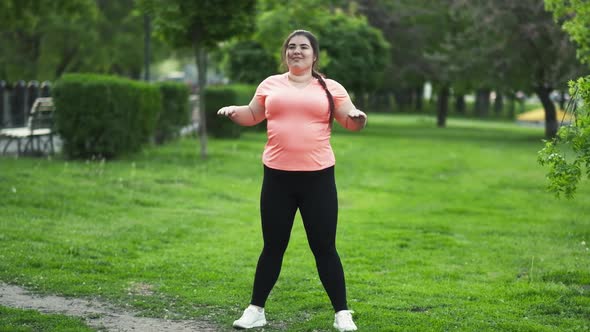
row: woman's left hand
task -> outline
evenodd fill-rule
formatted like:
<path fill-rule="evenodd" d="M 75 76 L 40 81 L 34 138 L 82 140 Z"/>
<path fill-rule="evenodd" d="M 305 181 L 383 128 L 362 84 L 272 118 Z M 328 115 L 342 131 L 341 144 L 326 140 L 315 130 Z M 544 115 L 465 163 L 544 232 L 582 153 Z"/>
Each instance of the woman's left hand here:
<path fill-rule="evenodd" d="M 353 109 L 348 112 L 348 117 L 356 123 L 362 125 L 364 125 L 366 121 L 367 117 L 367 115 L 363 112 L 357 109 Z"/>

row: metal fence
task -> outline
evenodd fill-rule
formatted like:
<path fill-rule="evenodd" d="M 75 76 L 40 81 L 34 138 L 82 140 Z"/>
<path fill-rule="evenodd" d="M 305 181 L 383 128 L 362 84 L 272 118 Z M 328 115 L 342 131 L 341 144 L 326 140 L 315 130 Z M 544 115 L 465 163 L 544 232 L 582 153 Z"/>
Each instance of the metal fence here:
<path fill-rule="evenodd" d="M 22 80 L 12 83 L 0 80 L 0 128 L 20 127 L 25 126 L 26 119 L 36 98 L 41 97 L 51 97 L 51 82 L 47 81 L 40 83 L 36 81 L 32 81 L 26 82 Z"/>

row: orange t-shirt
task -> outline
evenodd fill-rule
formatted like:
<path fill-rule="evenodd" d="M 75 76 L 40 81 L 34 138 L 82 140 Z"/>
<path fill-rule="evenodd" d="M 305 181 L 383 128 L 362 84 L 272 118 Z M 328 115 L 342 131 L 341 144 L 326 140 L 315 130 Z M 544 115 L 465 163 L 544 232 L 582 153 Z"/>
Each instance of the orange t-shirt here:
<path fill-rule="evenodd" d="M 325 91 L 318 81 L 314 79 L 305 87 L 299 88 L 292 85 L 288 78 L 288 73 L 273 75 L 261 82 L 256 91 L 255 98 L 265 109 L 265 114 L 267 121 L 267 141 L 262 158 L 264 164 L 270 168 L 291 171 L 312 171 L 319 170 L 335 165 L 335 158 L 330 143 L 331 131 L 329 125 L 329 103 Z M 351 99 L 344 87 L 334 80 L 325 79 L 327 86 L 333 97 L 336 109 L 342 102 Z"/>

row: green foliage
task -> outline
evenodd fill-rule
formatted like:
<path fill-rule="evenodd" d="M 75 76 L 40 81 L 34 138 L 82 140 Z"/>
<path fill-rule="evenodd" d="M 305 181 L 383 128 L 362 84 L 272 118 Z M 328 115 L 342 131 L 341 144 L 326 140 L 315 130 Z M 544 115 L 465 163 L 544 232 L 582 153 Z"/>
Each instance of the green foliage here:
<path fill-rule="evenodd" d="M 0 12 L 10 17 L 6 20 L 0 20 L 0 44 L 7 45 L 0 54 L 0 77 L 12 81 L 23 79 L 52 80 L 56 78 L 56 72 L 72 63 L 76 63 L 80 67 L 84 67 L 93 56 L 89 49 L 88 44 L 96 44 L 96 35 L 93 28 L 98 21 L 98 9 L 94 3 L 85 0 L 67 1 L 44 1 L 38 2 L 9 0 L 1 2 Z"/>
<path fill-rule="evenodd" d="M 238 84 L 233 84 L 225 86 L 235 91 L 236 95 L 236 101 L 238 105 L 245 105 L 249 104 L 249 103 L 254 96 L 257 86 L 258 85 Z"/>
<path fill-rule="evenodd" d="M 51 15 L 55 13 L 61 12 L 69 15 L 73 15 L 77 12 L 85 10 L 91 2 L 84 0 L 55 0 L 51 1 L 45 0 L 38 1 L 24 0 L 4 0 L 0 2 L 0 31 L 4 31 L 12 29 L 25 30 L 31 31 L 36 29 L 46 15 Z"/>
<path fill-rule="evenodd" d="M 509 0 L 485 1 L 443 0 L 401 0 L 397 1 L 379 0 L 363 0 L 361 8 L 372 24 L 380 28 L 391 45 L 392 65 L 387 71 L 385 85 L 397 92 L 396 99 L 403 101 L 408 88 L 423 86 L 426 81 L 433 83 L 434 92 L 449 84 L 455 94 L 468 94 L 478 89 L 495 91 L 507 95 L 521 91 L 528 94 L 534 92 L 536 87 L 547 87 L 551 89 L 566 90 L 568 80 L 585 74 L 584 69 L 575 58 L 575 48 L 544 8 L 542 1 L 532 0 L 513 1 Z"/>
<path fill-rule="evenodd" d="M 573 112 L 575 116 L 575 123 L 566 126 L 562 126 L 558 131 L 557 135 L 553 140 L 545 141 L 545 147 L 538 154 L 538 160 L 541 165 L 549 167 L 549 171 L 547 176 L 549 181 L 548 189 L 558 197 L 562 194 L 571 199 L 574 195 L 585 168 L 586 172 L 586 177 L 590 177 L 590 76 L 587 77 L 580 78 L 575 82 L 570 82 L 570 92 L 572 99 L 567 110 Z"/>
<path fill-rule="evenodd" d="M 182 83 L 167 82 L 157 83 L 162 97 L 162 109 L 158 117 L 155 132 L 155 141 L 157 144 L 161 144 L 174 138 L 178 135 L 180 128 L 186 125 L 190 122 L 190 110 L 188 102 L 189 92 L 188 86 Z"/>
<path fill-rule="evenodd" d="M 64 143 L 64 154 L 70 158 L 112 158 L 117 157 L 124 153 L 138 151 L 142 144 L 147 142 L 153 134 L 157 118 L 162 106 L 161 95 L 158 87 L 141 82 L 110 76 L 86 74 L 69 74 L 63 76 L 55 85 L 53 92 L 56 106 L 56 128 Z"/>
<path fill-rule="evenodd" d="M 267 51 L 257 42 L 253 40 L 237 40 L 229 43 L 222 51 L 224 54 L 224 60 L 227 74 L 232 81 L 237 83 L 258 84 L 270 75 L 277 74 L 278 64 L 273 54 Z"/>
<path fill-rule="evenodd" d="M 30 80 L 54 80 L 66 72 L 87 72 L 116 74 L 139 79 L 144 63 L 144 43 L 143 18 L 134 11 L 134 0 L 108 1 L 93 1 L 81 0 L 31 1 L 9 0 L 0 2 L 0 45 L 11 45 L 3 48 L 0 54 L 0 78 L 14 81 L 21 79 Z M 151 50 L 152 60 L 161 58 L 167 49 L 163 44 L 153 40 Z"/>
<path fill-rule="evenodd" d="M 326 18 L 326 23 L 317 34 L 323 48 L 329 56 L 329 63 L 324 67 L 328 77 L 334 78 L 351 91 L 359 92 L 376 90 L 381 83 L 384 71 L 390 63 L 389 44 L 384 38 L 381 31 L 371 26 L 363 16 L 351 16 L 339 11 Z"/>
<path fill-rule="evenodd" d="M 387 67 L 385 86 L 390 89 L 402 89 L 420 87 L 427 81 L 439 81 L 439 75 L 445 75 L 439 72 L 427 55 L 440 47 L 453 27 L 450 21 L 451 16 L 447 14 L 451 7 L 447 1 L 416 0 L 400 0 L 396 1 L 378 0 L 369 5 L 361 6 L 361 11 L 367 16 L 370 23 L 381 30 L 386 39 L 391 44 L 391 66 Z M 468 61 L 468 59 L 457 59 L 457 61 Z"/>
<path fill-rule="evenodd" d="M 255 37 L 267 51 L 275 55 L 276 62 L 280 63 L 281 54 L 280 49 L 285 38 L 293 31 L 297 29 L 308 29 L 318 37 L 320 45 L 320 57 L 319 70 L 339 82 L 348 89 L 352 91 L 369 91 L 380 85 L 385 68 L 390 64 L 389 44 L 383 36 L 381 31 L 371 26 L 364 17 L 352 9 L 348 11 L 340 9 L 331 10 L 326 2 L 314 0 L 304 0 L 286 4 L 269 1 L 263 2 L 267 11 L 261 13 L 257 18 L 257 28 Z"/>
<path fill-rule="evenodd" d="M 242 127 L 234 123 L 230 120 L 224 117 L 219 117 L 216 112 L 224 106 L 233 105 L 248 105 L 254 94 L 256 86 L 252 85 L 247 85 L 237 84 L 235 85 L 213 86 L 207 87 L 205 94 L 207 99 L 206 118 L 209 133 L 214 137 L 227 138 L 235 138 L 239 137 L 242 131 Z"/>
<path fill-rule="evenodd" d="M 275 57 L 277 63 L 281 63 L 281 47 L 284 40 L 292 31 L 299 29 L 309 30 L 319 37 L 319 31 L 321 27 L 326 25 L 326 19 L 330 14 L 325 1 L 309 0 L 302 0 L 288 3 L 277 1 L 261 1 L 258 5 L 261 9 L 256 18 L 256 29 L 254 37 L 267 51 Z M 319 65 L 322 69 L 328 62 L 328 58 L 322 54 Z M 322 49 L 324 40 L 320 39 L 320 49 Z"/>
<path fill-rule="evenodd" d="M 502 93 L 513 93 L 517 91 L 534 92 L 542 102 L 545 112 L 545 137 L 550 138 L 555 137 L 558 127 L 554 105 L 550 100 L 549 96 L 552 90 L 565 90 L 568 81 L 585 73 L 587 69 L 576 60 L 574 44 L 569 41 L 567 36 L 553 20 L 551 14 L 546 11 L 542 1 L 532 0 L 513 1 L 509 0 L 500 0 L 492 2 L 461 2 L 454 12 L 470 14 L 462 16 L 470 24 L 462 24 L 464 30 L 456 35 L 450 49 L 451 59 L 469 59 L 465 62 L 474 67 L 470 70 L 461 63 L 456 63 L 461 70 L 457 72 L 460 76 L 468 76 L 473 85 L 484 90 L 497 89 Z M 473 43 L 466 47 L 465 39 Z"/>
<path fill-rule="evenodd" d="M 574 124 L 560 129 L 556 137 L 551 141 L 545 142 L 545 146 L 539 153 L 539 163 L 549 166 L 549 189 L 558 195 L 563 192 L 567 198 L 572 198 L 583 175 L 583 168 L 585 167 L 587 177 L 590 177 L 590 76 L 579 78 L 576 82 L 570 81 L 570 94 L 572 98 L 570 110 L 575 114 L 576 119 Z M 545 0 L 545 7 L 553 13 L 554 18 L 561 23 L 563 28 L 578 45 L 577 56 L 583 63 L 590 64 L 590 31 L 588 27 L 590 23 L 590 2 L 578 0 Z M 570 157 L 566 156 L 569 151 Z"/>
<path fill-rule="evenodd" d="M 95 71 L 129 77 L 135 79 L 140 79 L 144 64 L 145 33 L 143 16 L 137 13 L 134 0 L 122 0 L 118 1 L 96 1 L 99 12 L 99 17 L 95 29 L 100 47 L 93 47 L 89 46 L 93 51 L 94 65 L 98 67 Z M 157 60 L 169 55 L 169 48 L 159 41 L 151 39 L 151 61 Z"/>
<path fill-rule="evenodd" d="M 203 0 L 199 1 L 169 0 L 139 0 L 138 4 L 142 10 L 153 18 L 154 30 L 161 38 L 178 48 L 189 48 L 202 47 L 206 48 L 215 47 L 218 42 L 228 39 L 233 36 L 253 30 L 253 21 L 255 6 L 255 0 L 234 1 L 230 0 Z"/>
<path fill-rule="evenodd" d="M 549 10 L 553 12 L 554 17 L 557 21 L 562 23 L 563 29 L 569 34 L 571 38 L 578 45 L 577 53 L 578 57 L 583 63 L 590 64 L 590 2 L 583 0 L 545 0 L 545 7 Z"/>
<path fill-rule="evenodd" d="M 468 76 L 473 86 L 485 88 L 500 88 L 504 91 L 512 91 L 537 92 L 539 87 L 566 90 L 568 81 L 584 73 L 585 68 L 575 59 L 575 45 L 569 41 L 567 36 L 553 20 L 551 14 L 546 11 L 542 2 L 535 0 L 512 1 L 508 0 L 500 0 L 492 2 L 463 2 L 452 11 L 453 15 L 461 17 L 464 22 L 460 31 L 453 40 L 449 54 L 466 63 L 456 63 L 462 70 L 458 73 L 463 77 Z"/>

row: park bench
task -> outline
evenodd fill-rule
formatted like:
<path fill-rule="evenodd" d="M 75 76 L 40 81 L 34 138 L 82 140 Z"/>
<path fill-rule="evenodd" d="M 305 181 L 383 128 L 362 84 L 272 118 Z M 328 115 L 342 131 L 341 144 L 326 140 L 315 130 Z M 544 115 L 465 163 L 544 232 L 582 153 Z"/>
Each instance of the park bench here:
<path fill-rule="evenodd" d="M 55 108 L 51 97 L 46 97 L 42 98 L 37 98 L 33 104 L 27 118 L 26 127 L 14 128 L 8 128 L 0 130 L 0 138 L 5 138 L 6 142 L 2 153 L 6 154 L 9 146 L 15 141 L 17 145 L 17 154 L 20 155 L 26 153 L 34 154 L 43 153 L 49 149 L 50 154 L 54 154 L 53 133 L 53 117 Z"/>

